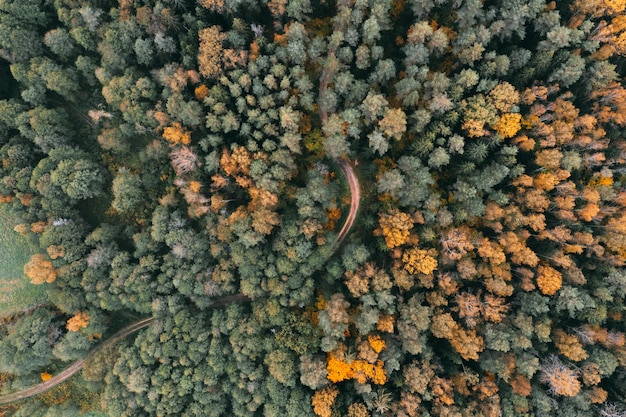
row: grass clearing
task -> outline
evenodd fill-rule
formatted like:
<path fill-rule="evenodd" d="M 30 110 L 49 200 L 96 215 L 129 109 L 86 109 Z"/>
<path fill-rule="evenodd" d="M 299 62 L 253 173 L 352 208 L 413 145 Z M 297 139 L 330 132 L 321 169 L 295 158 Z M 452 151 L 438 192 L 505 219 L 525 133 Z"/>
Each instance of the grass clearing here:
<path fill-rule="evenodd" d="M 28 278 L 24 275 L 23 268 L 35 251 L 28 240 L 13 230 L 14 226 L 18 223 L 8 215 L 4 210 L 0 209 L 0 316 L 6 316 L 45 301 L 46 297 L 45 287 L 31 284 Z"/>

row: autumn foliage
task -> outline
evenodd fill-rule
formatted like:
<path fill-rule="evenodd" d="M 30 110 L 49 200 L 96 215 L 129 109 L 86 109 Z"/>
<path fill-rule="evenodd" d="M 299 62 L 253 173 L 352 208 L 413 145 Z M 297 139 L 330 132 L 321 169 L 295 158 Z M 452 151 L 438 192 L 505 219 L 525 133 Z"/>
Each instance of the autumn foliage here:
<path fill-rule="evenodd" d="M 79 330 L 88 326 L 90 318 L 85 312 L 78 312 L 72 317 L 67 321 L 66 327 L 69 331 L 76 332 Z"/>
<path fill-rule="evenodd" d="M 50 283 L 54 282 L 57 276 L 57 271 L 50 260 L 47 259 L 46 255 L 42 254 L 34 254 L 29 261 L 24 267 L 24 273 L 30 278 L 32 283 L 37 284 Z"/>
<path fill-rule="evenodd" d="M 380 226 L 377 230 L 377 233 L 384 236 L 387 246 L 391 249 L 404 244 L 409 240 L 410 231 L 413 227 L 414 223 L 411 216 L 398 210 L 392 210 L 389 212 L 380 214 L 379 221 Z"/>
<path fill-rule="evenodd" d="M 367 361 L 358 359 L 350 362 L 340 359 L 336 353 L 328 353 L 327 362 L 328 379 L 335 383 L 351 379 L 355 379 L 359 383 L 364 384 L 369 381 L 375 384 L 382 385 L 388 380 L 381 360 L 377 360 L 374 364 L 368 363 Z M 380 345 L 375 346 L 380 347 Z"/>
<path fill-rule="evenodd" d="M 23 272 L 48 298 L 19 307 L 0 336 L 0 386 L 6 373 L 17 388 L 47 369 L 61 371 L 50 362 L 83 359 L 101 336 L 111 334 L 121 318 L 154 316 L 153 324 L 123 348 L 111 348 L 105 362 L 85 368 L 85 379 L 102 390 L 100 402 L 113 414 L 151 415 L 414 417 L 621 415 L 626 359 L 626 66 L 626 0 L 437 1 L 184 0 L 115 2 L 4 0 L 0 9 L 0 71 L 9 81 L 0 86 L 0 203 L 21 238 L 38 247 Z M 52 395 L 25 405 L 22 414 L 44 415 L 37 407 L 60 400 Z M 7 280 L 6 300 L 17 301 L 10 286 Z M 89 407 L 67 403 L 59 411 Z"/>
<path fill-rule="evenodd" d="M 546 295 L 553 295 L 561 288 L 562 282 L 562 274 L 555 269 L 549 266 L 540 265 L 538 268 L 537 284 L 542 293 Z"/>
<path fill-rule="evenodd" d="M 548 384 L 551 392 L 559 396 L 573 397 L 578 394 L 581 389 L 581 385 L 576 372 L 565 365 L 558 359 L 553 357 L 543 364 L 541 372 L 541 381 Z"/>
<path fill-rule="evenodd" d="M 312 398 L 312 402 L 313 410 L 316 415 L 320 417 L 332 417 L 331 408 L 339 392 L 336 386 L 330 386 L 315 392 Z"/>

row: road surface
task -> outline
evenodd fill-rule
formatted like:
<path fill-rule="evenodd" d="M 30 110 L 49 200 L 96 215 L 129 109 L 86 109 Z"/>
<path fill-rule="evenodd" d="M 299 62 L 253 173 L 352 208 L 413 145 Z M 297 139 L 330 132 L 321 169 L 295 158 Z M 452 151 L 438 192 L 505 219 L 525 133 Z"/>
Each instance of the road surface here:
<path fill-rule="evenodd" d="M 350 231 L 356 218 L 357 213 L 359 209 L 361 193 L 358 179 L 350 163 L 345 160 L 337 160 L 336 162 L 345 176 L 350 188 L 351 197 L 350 210 L 344 224 L 337 237 L 336 245 L 339 245 Z"/>

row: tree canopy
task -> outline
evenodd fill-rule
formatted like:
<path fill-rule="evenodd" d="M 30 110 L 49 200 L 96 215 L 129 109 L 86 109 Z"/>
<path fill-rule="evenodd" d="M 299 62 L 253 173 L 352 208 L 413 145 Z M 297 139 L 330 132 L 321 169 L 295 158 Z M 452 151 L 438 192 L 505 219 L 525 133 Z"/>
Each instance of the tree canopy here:
<path fill-rule="evenodd" d="M 23 415 L 57 415 L 98 409 L 112 416 L 572 416 L 617 416 L 626 414 L 626 173 L 625 2 L 617 0 L 556 1 L 294 0 L 8 1 L 0 1 L 0 74 L 8 80 L 0 89 L 0 202 L 21 224 L 15 229 L 40 246 L 23 270 L 34 285 L 45 285 L 50 303 L 8 319 L 0 332 L 0 388 L 6 393 L 41 381 L 88 353 L 119 328 L 142 317 L 155 317 L 152 325 L 88 361 L 83 377 L 83 395 L 68 389 L 11 409 Z"/>

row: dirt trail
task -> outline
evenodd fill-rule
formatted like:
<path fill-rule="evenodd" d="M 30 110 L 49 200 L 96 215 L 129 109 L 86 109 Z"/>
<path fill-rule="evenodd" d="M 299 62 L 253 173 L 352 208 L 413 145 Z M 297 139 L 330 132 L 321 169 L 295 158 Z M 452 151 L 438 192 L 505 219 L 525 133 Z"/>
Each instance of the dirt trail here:
<path fill-rule="evenodd" d="M 84 359 L 78 360 L 73 363 L 67 368 L 49 380 L 17 392 L 0 396 L 0 405 L 11 403 L 37 395 L 46 391 L 62 383 L 74 375 L 83 368 L 85 362 L 94 356 L 103 349 L 115 343 L 131 334 L 149 326 L 154 321 L 154 317 L 150 317 L 138 321 L 122 329 L 92 350 Z M 242 294 L 235 294 L 218 298 L 209 308 L 218 308 L 233 303 L 241 303 L 251 301 L 248 297 Z"/>
<path fill-rule="evenodd" d="M 81 370 L 87 360 L 92 357 L 104 348 L 113 344 L 131 334 L 150 325 L 155 319 L 151 317 L 134 323 L 124 328 L 90 352 L 86 358 L 76 361 L 66 369 L 49 380 L 20 391 L 0 396 L 0 405 L 17 401 L 40 394 L 62 383 Z"/>
<path fill-rule="evenodd" d="M 345 176 L 350 188 L 351 197 L 350 210 L 344 224 L 337 237 L 336 245 L 339 245 L 347 235 L 352 227 L 359 209 L 361 193 L 358 179 L 350 163 L 345 160 L 337 160 L 336 162 L 339 166 Z"/>
<path fill-rule="evenodd" d="M 131 334 L 150 325 L 154 320 L 153 316 L 134 323 L 121 330 L 94 349 L 86 358 L 76 361 L 66 369 L 49 380 L 20 391 L 0 396 L 0 405 L 18 401 L 44 392 L 62 383 L 81 370 L 87 360 L 95 355 L 104 348 L 113 344 Z M 346 178 L 350 189 L 351 199 L 349 213 L 337 237 L 335 244 L 335 250 L 350 231 L 356 218 L 360 204 L 361 192 L 359 182 L 350 162 L 344 159 L 334 159 L 336 163 Z M 245 302 L 251 300 L 243 294 L 237 294 L 224 297 L 216 302 L 212 307 L 220 307 L 235 302 Z M 330 76 L 326 68 L 320 80 L 320 98 L 327 87 Z M 319 109 L 320 119 L 325 123 L 329 114 L 321 99 Z M 334 59 L 334 50 L 330 54 Z"/>
<path fill-rule="evenodd" d="M 350 211 L 343 226 L 338 235 L 335 245 L 335 249 L 340 245 L 351 229 L 355 220 L 360 204 L 361 193 L 358 179 L 349 161 L 345 159 L 334 158 L 334 161 L 339 167 L 346 178 L 350 188 L 351 198 Z M 322 125 L 328 121 L 328 109 L 324 97 L 323 97 L 327 89 L 332 76 L 330 68 L 334 66 L 333 64 L 336 59 L 335 54 L 335 49 L 329 51 L 328 57 L 328 62 L 321 75 L 318 96 L 319 115 Z"/>

